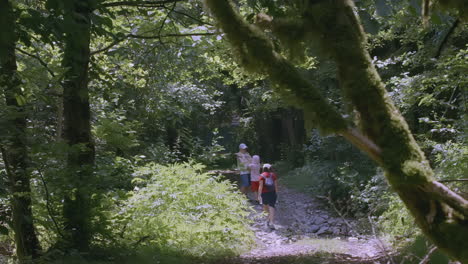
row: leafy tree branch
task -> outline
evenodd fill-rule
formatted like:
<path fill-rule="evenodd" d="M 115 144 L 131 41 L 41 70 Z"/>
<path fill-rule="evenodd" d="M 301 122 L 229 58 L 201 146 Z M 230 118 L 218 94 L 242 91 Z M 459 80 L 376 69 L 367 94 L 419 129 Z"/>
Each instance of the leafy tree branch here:
<path fill-rule="evenodd" d="M 222 33 L 212 32 L 214 33 L 208 32 L 206 33 L 191 33 L 173 34 L 151 35 L 146 35 L 128 34 L 121 38 L 114 40 L 113 42 L 106 46 L 100 49 L 90 52 L 91 56 L 94 55 L 104 52 L 105 52 L 122 42 L 130 38 L 141 39 L 157 39 L 173 37 L 180 37 L 201 36 L 208 36 L 219 35 Z"/>

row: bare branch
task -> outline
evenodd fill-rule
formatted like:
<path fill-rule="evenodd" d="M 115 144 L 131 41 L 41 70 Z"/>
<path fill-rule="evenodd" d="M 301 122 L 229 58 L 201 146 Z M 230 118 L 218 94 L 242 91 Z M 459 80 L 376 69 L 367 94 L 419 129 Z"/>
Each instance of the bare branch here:
<path fill-rule="evenodd" d="M 445 180 L 439 180 L 437 181 L 441 183 L 448 182 L 468 182 L 468 179 L 447 179 Z"/>
<path fill-rule="evenodd" d="M 208 36 L 219 35 L 222 33 L 216 32 L 208 32 L 206 33 L 194 33 L 176 34 L 172 34 L 158 35 L 148 36 L 131 34 L 127 35 L 127 36 L 131 38 L 144 39 L 153 39 L 169 37 L 178 37 L 197 36 Z"/>
<path fill-rule="evenodd" d="M 35 59 L 43 66 L 44 66 L 49 73 L 52 77 L 55 77 L 55 73 L 49 68 L 46 62 L 45 62 L 37 55 L 32 54 L 25 51 L 20 48 L 16 48 L 17 51 Z"/>
<path fill-rule="evenodd" d="M 159 28 L 158 33 L 160 43 L 164 46 L 164 42 L 163 42 L 161 37 L 161 33 L 164 27 L 166 22 L 170 15 L 174 10 L 176 6 L 177 2 L 174 2 L 174 3 L 169 11 L 164 18 Z"/>
<path fill-rule="evenodd" d="M 47 184 L 41 171 L 38 167 L 37 170 L 37 171 L 42 183 L 44 187 L 44 190 L 46 195 L 45 200 L 46 198 L 46 207 L 50 217 L 56 229 L 56 231 L 62 238 L 66 238 L 65 237 L 61 231 L 57 222 L 54 216 L 53 210 L 52 209 L 50 205 L 50 194 L 48 189 Z"/>
<path fill-rule="evenodd" d="M 353 144 L 358 148 L 366 153 L 375 161 L 380 164 L 383 164 L 380 148 L 370 139 L 364 135 L 356 128 L 351 128 L 346 131 L 340 133 L 341 135 Z"/>
<path fill-rule="evenodd" d="M 184 0 L 161 0 L 157 1 L 121 1 L 113 2 L 103 3 L 99 5 L 99 8 L 118 7 L 122 6 L 141 7 L 162 7 L 166 4 L 179 2 L 186 1 Z"/>
<path fill-rule="evenodd" d="M 423 187 L 426 191 L 435 196 L 436 199 L 448 205 L 454 209 L 461 213 L 466 217 L 468 217 L 468 201 L 459 195 L 452 191 L 440 182 L 436 181 L 432 181 L 424 185 Z"/>
<path fill-rule="evenodd" d="M 382 240 L 382 239 L 377 236 L 377 233 L 375 227 L 376 226 L 370 215 L 368 215 L 368 220 L 371 226 L 372 232 L 375 239 L 377 239 L 380 244 L 381 249 L 385 254 L 389 261 L 389 262 L 386 263 L 390 263 L 395 264 L 395 262 L 391 254 L 387 248 L 385 244 Z"/>
<path fill-rule="evenodd" d="M 197 33 L 175 34 L 153 35 L 147 35 L 149 36 L 144 35 L 128 34 L 123 37 L 119 39 L 114 40 L 111 44 L 100 49 L 95 51 L 93 51 L 89 54 L 92 56 L 96 54 L 104 52 L 110 49 L 116 45 L 127 39 L 131 38 L 142 39 L 155 39 L 171 37 L 178 37 L 199 36 L 208 36 L 219 35 L 222 33 L 216 32 L 209 32 L 205 33 Z"/>
<path fill-rule="evenodd" d="M 457 26 L 460 24 L 460 19 L 457 18 L 452 24 L 449 29 L 440 43 L 434 56 L 434 58 L 439 58 L 445 45 Z"/>
<path fill-rule="evenodd" d="M 214 25 L 208 22 L 202 21 L 202 20 L 195 17 L 191 15 L 177 10 L 173 10 L 173 12 L 189 18 L 201 24 L 210 25 L 210 26 L 214 26 Z M 163 8 L 167 9 L 169 8 L 165 7 Z"/>
<path fill-rule="evenodd" d="M 430 258 L 433 253 L 434 253 L 436 249 L 437 251 L 437 247 L 435 246 L 433 246 L 424 257 L 419 263 L 420 264 L 425 264 L 429 263 Z"/>
<path fill-rule="evenodd" d="M 99 53 L 105 52 L 121 42 L 129 38 L 127 35 L 126 37 L 114 40 L 112 43 L 100 49 L 90 52 L 90 56 L 92 56 Z"/>

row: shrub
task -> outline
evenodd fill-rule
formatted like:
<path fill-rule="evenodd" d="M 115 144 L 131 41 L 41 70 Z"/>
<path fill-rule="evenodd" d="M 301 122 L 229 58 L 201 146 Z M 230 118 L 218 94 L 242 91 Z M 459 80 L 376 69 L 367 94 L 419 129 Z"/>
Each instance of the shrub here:
<path fill-rule="evenodd" d="M 384 233 L 392 235 L 396 240 L 404 238 L 413 238 L 420 232 L 418 228 L 415 229 L 414 220 L 407 209 L 397 195 L 394 194 L 389 197 L 389 203 L 388 208 L 379 218 L 378 222 L 381 229 Z"/>
<path fill-rule="evenodd" d="M 452 179 L 459 179 L 466 178 L 466 175 L 468 175 L 468 146 L 463 142 L 460 143 L 456 142 L 448 141 L 442 144 L 435 144 L 431 154 L 435 156 L 436 167 L 435 171 L 436 175 L 439 179 L 447 180 Z"/>
<path fill-rule="evenodd" d="M 190 163 L 178 164 L 167 166 L 151 163 L 136 170 L 134 183 L 142 188 L 136 187 L 121 209 L 116 215 L 114 221 L 117 224 L 125 226 L 123 236 L 125 244 L 143 249 L 153 248 L 161 252 L 177 252 L 193 256 L 218 257 L 236 254 L 249 248 L 253 243 L 253 234 L 249 227 L 249 221 L 247 217 L 249 210 L 245 199 L 234 187 L 229 181 L 201 172 L 204 168 L 203 165 Z"/>
<path fill-rule="evenodd" d="M 369 210 L 370 200 L 363 198 L 361 193 L 365 188 L 368 181 L 370 169 L 363 170 L 349 162 L 345 162 L 337 160 L 316 159 L 306 163 L 304 166 L 285 172 L 289 168 L 283 163 L 281 163 L 275 168 L 279 168 L 280 173 L 280 177 L 284 179 L 284 182 L 287 186 L 312 195 L 326 196 L 330 196 L 333 200 L 336 206 L 349 212 L 355 214 L 359 212 L 366 212 Z M 365 201 L 361 201 L 362 197 Z"/>
<path fill-rule="evenodd" d="M 351 196 L 351 200 L 353 204 L 355 209 L 361 212 L 375 216 L 380 216 L 384 211 L 388 209 L 390 200 L 392 195 L 389 190 L 389 187 L 385 179 L 383 170 L 378 168 L 375 175 L 365 184 L 363 189 L 355 190 Z"/>

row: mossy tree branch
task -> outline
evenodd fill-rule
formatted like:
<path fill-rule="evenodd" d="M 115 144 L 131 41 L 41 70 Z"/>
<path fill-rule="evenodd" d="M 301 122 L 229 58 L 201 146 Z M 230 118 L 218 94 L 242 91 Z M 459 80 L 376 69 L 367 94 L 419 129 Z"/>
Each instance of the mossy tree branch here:
<path fill-rule="evenodd" d="M 206 3 L 234 48 L 239 54 L 243 65 L 248 71 L 266 73 L 277 86 L 277 92 L 295 102 L 306 111 L 315 114 L 315 120 L 322 129 L 341 134 L 375 160 L 385 169 L 387 179 L 408 208 L 425 234 L 441 249 L 451 256 L 463 262 L 468 262 L 468 240 L 468 216 L 466 210 L 466 200 L 452 192 L 440 183 L 434 181 L 432 169 L 413 137 L 406 122 L 391 101 L 366 49 L 367 40 L 359 20 L 354 11 L 354 3 L 349 0 L 309 1 L 303 11 L 300 25 L 296 32 L 306 31 L 302 35 L 320 43 L 323 52 L 334 60 L 338 68 L 338 77 L 346 100 L 352 103 L 360 117 L 361 130 L 351 129 L 339 115 L 298 72 L 292 65 L 274 51 L 268 38 L 257 28 L 244 22 L 234 10 L 229 0 L 206 0 Z M 275 32 L 275 26 L 268 28 Z M 261 22 L 272 22 L 267 19 Z"/>
<path fill-rule="evenodd" d="M 338 111 L 332 107 L 313 85 L 290 63 L 282 56 L 274 50 L 272 42 L 256 27 L 245 23 L 241 17 L 235 12 L 229 1 L 218 1 L 215 0 L 206 2 L 216 18 L 229 41 L 233 46 L 240 58 L 241 64 L 251 72 L 266 74 L 274 83 L 275 90 L 290 102 L 298 105 L 311 114 L 322 131 L 338 133 L 347 130 L 347 124 Z"/>

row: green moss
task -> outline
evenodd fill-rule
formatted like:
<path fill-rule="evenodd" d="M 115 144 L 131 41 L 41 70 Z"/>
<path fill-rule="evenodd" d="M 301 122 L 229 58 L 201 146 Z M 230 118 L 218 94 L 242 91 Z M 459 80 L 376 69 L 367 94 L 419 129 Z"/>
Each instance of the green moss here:
<path fill-rule="evenodd" d="M 320 44 L 324 55 L 332 56 L 338 68 L 338 77 L 346 99 L 351 102 L 359 114 L 361 129 L 370 140 L 378 146 L 380 153 L 379 161 L 386 172 L 387 179 L 409 209 L 424 233 L 449 254 L 463 261 L 468 261 L 461 248 L 466 246 L 466 241 L 454 242 L 448 239 L 452 234 L 458 236 L 457 229 L 466 237 L 466 224 L 461 222 L 446 230 L 441 224 L 452 218 L 447 212 L 441 209 L 443 204 L 422 188 L 423 184 L 433 180 L 433 173 L 427 161 L 412 135 L 405 120 L 391 101 L 366 49 L 366 37 L 356 13 L 352 0 L 345 1 L 316 1 L 303 10 L 302 18 L 304 22 L 299 23 L 296 34 L 309 36 Z M 245 23 L 233 10 L 230 1 L 206 0 L 207 4 L 213 12 L 231 43 L 239 52 L 249 71 L 266 73 L 276 85 L 276 91 L 293 103 L 304 109 L 306 115 L 311 115 L 321 129 L 327 132 L 339 132 L 347 129 L 347 124 L 339 114 L 301 74 L 287 61 L 274 51 L 271 41 L 259 30 Z M 433 222 L 430 216 L 435 213 L 437 222 Z M 310 32 L 300 32 L 305 28 Z"/>
<path fill-rule="evenodd" d="M 226 34 L 229 41 L 239 56 L 242 64 L 249 72 L 267 74 L 271 79 L 275 85 L 273 86 L 277 92 L 291 104 L 302 108 L 315 120 L 320 130 L 324 133 L 337 133 L 347 129 L 347 124 L 338 111 L 329 104 L 326 100 L 319 92 L 293 65 L 274 50 L 274 46 L 265 34 L 257 27 L 248 24 L 234 11 L 230 2 L 226 1 L 206 0 L 205 2 L 216 17 L 220 26 Z"/>
<path fill-rule="evenodd" d="M 403 163 L 403 165 L 402 170 L 404 174 L 407 177 L 411 180 L 411 183 L 422 183 L 426 182 L 432 179 L 428 178 L 432 175 L 432 172 L 429 167 L 420 161 L 408 160 Z"/>

